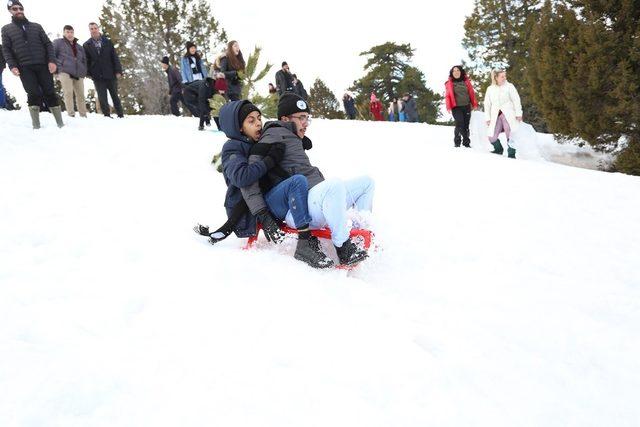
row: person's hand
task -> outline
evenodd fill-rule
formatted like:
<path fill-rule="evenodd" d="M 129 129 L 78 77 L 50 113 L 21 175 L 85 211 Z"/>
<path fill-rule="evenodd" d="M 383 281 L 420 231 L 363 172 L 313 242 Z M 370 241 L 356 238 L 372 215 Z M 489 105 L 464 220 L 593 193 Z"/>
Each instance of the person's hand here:
<path fill-rule="evenodd" d="M 277 143 L 273 143 L 270 147 L 268 152 L 264 159 L 265 164 L 266 164 L 268 169 L 272 168 L 279 164 L 283 160 L 285 153 L 285 147 L 284 143 L 279 142 Z"/>
<path fill-rule="evenodd" d="M 116 73 L 115 75 L 117 79 L 120 79 L 122 77 L 122 73 Z"/>
<path fill-rule="evenodd" d="M 20 76 L 20 72 L 18 68 L 16 67 L 12 68 L 11 67 L 11 72 L 16 76 Z"/>
<path fill-rule="evenodd" d="M 522 122 L 523 118 L 522 116 L 517 116 L 516 119 L 518 122 Z"/>
<path fill-rule="evenodd" d="M 55 73 L 57 69 L 57 65 L 54 63 L 48 63 L 48 68 L 50 73 L 53 74 Z"/>
<path fill-rule="evenodd" d="M 221 72 L 217 74 L 217 78 L 220 79 L 225 79 L 225 74 Z"/>
<path fill-rule="evenodd" d="M 285 234 L 280 228 L 271 215 L 265 208 L 256 215 L 259 222 L 261 223 L 264 234 L 268 241 L 274 243 L 280 243 L 284 240 Z"/>

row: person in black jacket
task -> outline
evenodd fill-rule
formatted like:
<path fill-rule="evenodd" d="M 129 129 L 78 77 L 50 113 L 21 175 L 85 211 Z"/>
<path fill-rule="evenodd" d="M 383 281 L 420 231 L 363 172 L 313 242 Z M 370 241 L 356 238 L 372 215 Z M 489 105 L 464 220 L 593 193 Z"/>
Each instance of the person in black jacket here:
<path fill-rule="evenodd" d="M 184 102 L 192 113 L 192 114 L 200 119 L 198 130 L 204 130 L 204 124 L 210 125 L 210 113 L 211 109 L 209 103 L 209 99 L 213 97 L 216 93 L 215 84 L 215 80 L 209 77 L 204 80 L 198 80 L 184 87 L 183 93 L 184 97 Z"/>
<path fill-rule="evenodd" d="M 41 25 L 29 21 L 25 16 L 23 6 L 19 0 L 8 0 L 7 7 L 12 16 L 12 22 L 1 29 L 3 52 L 4 56 L 12 73 L 20 78 L 28 97 L 28 104 L 34 130 L 40 128 L 39 113 L 43 98 L 56 120 L 58 127 L 65 126 L 62 120 L 61 109 L 56 94 L 52 75 L 57 69 L 53 46 Z"/>
<path fill-rule="evenodd" d="M 182 102 L 184 104 L 182 89 L 181 75 L 177 68 L 169 66 L 169 58 L 166 56 L 161 59 L 161 65 L 163 69 L 167 74 L 168 78 L 170 101 L 171 111 L 174 116 L 181 116 L 180 111 L 178 106 L 178 102 Z"/>
<path fill-rule="evenodd" d="M 226 79 L 228 88 L 228 98 L 232 101 L 240 100 L 242 92 L 243 82 L 246 64 L 239 46 L 238 42 L 234 40 L 228 43 L 226 54 L 220 61 L 220 72 L 217 77 Z"/>
<path fill-rule="evenodd" d="M 301 81 L 298 79 L 296 74 L 292 74 L 293 82 L 294 93 L 301 97 L 303 100 L 307 101 L 308 99 L 308 94 Z"/>
<path fill-rule="evenodd" d="M 110 117 L 110 112 L 107 95 L 107 90 L 113 101 L 114 107 L 119 118 L 124 117 L 123 109 L 118 94 L 117 79 L 122 76 L 122 66 L 112 42 L 105 36 L 101 34 L 98 25 L 92 21 L 89 25 L 91 38 L 87 41 L 83 45 L 87 58 L 88 77 L 92 78 L 97 93 L 101 109 L 105 117 Z"/>
<path fill-rule="evenodd" d="M 294 92 L 293 82 L 293 78 L 290 72 L 289 67 L 285 60 L 282 64 L 282 68 L 276 74 L 276 88 L 280 97 L 286 92 Z"/>

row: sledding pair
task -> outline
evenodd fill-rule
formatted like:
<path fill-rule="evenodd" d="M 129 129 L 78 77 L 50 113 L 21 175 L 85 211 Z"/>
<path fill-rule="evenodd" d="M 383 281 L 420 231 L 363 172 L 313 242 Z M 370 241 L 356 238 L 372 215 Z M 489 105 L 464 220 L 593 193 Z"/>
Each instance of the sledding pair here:
<path fill-rule="evenodd" d="M 320 243 L 311 233 L 311 229 L 330 228 L 332 241 L 341 264 L 348 265 L 358 263 L 367 257 L 367 252 L 349 239 L 350 229 L 346 212 L 353 207 L 360 211 L 371 212 L 374 192 L 374 182 L 368 176 L 350 180 L 326 179 L 318 168 L 312 165 L 307 154 L 312 147 L 312 141 L 305 135 L 311 119 L 309 106 L 300 96 L 288 92 L 280 98 L 278 106 L 278 121 L 267 122 L 263 128 L 260 110 L 248 101 L 235 101 L 224 106 L 220 112 L 221 128 L 229 139 L 223 146 L 222 155 L 223 174 L 227 185 L 225 204 L 229 221 L 213 233 L 201 226 L 195 231 L 209 235 L 213 244 L 235 232 L 238 237 L 251 237 L 256 235 L 259 221 L 268 240 L 275 243 L 282 242 L 284 235 L 278 224 L 284 222 L 298 231 L 298 241 L 294 257 L 316 268 L 330 268 L 334 263 L 322 250 Z"/>

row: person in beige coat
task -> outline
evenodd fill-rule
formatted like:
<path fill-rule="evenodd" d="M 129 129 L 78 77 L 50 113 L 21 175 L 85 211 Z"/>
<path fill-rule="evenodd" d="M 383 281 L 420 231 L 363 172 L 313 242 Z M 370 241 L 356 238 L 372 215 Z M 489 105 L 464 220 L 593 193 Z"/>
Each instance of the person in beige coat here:
<path fill-rule="evenodd" d="M 499 135 L 504 132 L 507 138 L 508 152 L 508 158 L 515 158 L 516 150 L 511 141 L 511 134 L 517 130 L 522 120 L 522 107 L 520 97 L 514 85 L 507 81 L 506 71 L 501 69 L 492 70 L 492 83 L 487 90 L 484 99 L 484 109 L 486 117 L 486 123 L 489 128 L 489 139 L 494 147 L 493 153 L 502 155 L 503 151 L 503 147 L 499 139 Z"/>

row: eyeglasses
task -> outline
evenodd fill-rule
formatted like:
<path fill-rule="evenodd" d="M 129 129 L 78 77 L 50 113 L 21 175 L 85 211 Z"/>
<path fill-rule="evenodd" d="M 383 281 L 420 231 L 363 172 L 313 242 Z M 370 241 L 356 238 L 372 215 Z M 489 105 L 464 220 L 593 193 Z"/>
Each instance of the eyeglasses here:
<path fill-rule="evenodd" d="M 24 8 L 20 6 L 14 6 L 9 9 L 12 11 L 24 11 Z"/>
<path fill-rule="evenodd" d="M 291 115 L 293 116 L 288 116 L 292 119 L 296 119 L 299 120 L 302 124 L 307 123 L 311 123 L 312 120 L 310 116 L 309 115 L 295 116 Z"/>

